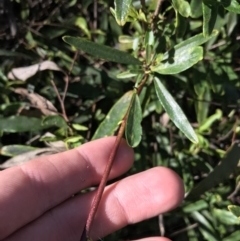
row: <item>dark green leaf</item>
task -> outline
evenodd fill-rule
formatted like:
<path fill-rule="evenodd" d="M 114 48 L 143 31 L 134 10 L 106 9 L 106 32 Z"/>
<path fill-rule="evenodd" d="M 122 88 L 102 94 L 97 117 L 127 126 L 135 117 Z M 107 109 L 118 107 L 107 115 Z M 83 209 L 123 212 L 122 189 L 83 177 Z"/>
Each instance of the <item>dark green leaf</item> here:
<path fill-rule="evenodd" d="M 183 37 L 185 33 L 187 28 L 188 20 L 180 15 L 178 12 L 176 15 L 176 34 L 178 38 L 182 38 Z"/>
<path fill-rule="evenodd" d="M 9 156 L 11 157 L 27 152 L 38 149 L 30 146 L 22 145 L 6 145 L 8 146 L 3 146 L 0 150 L 0 154 L 5 156 Z"/>
<path fill-rule="evenodd" d="M 130 92 L 125 93 L 114 105 L 109 112 L 105 118 L 99 126 L 92 138 L 92 140 L 98 139 L 104 137 L 113 135 L 119 124 L 121 122 L 127 111 L 132 97 L 133 91 L 128 91 Z"/>
<path fill-rule="evenodd" d="M 189 3 L 187 1 L 183 0 L 172 0 L 172 3 L 176 11 L 177 11 L 184 17 L 189 17 L 191 13 L 191 9 Z"/>
<path fill-rule="evenodd" d="M 176 74 L 181 72 L 191 67 L 203 58 L 203 48 L 199 46 L 195 46 L 197 47 L 188 48 L 187 50 L 179 51 L 177 52 L 179 53 L 174 53 L 174 50 L 170 51 L 169 54 L 169 58 L 161 63 L 155 66 L 152 66 L 151 69 L 152 71 L 167 75 Z"/>
<path fill-rule="evenodd" d="M 17 52 L 13 51 L 15 52 L 11 51 L 5 50 L 0 49 L 0 56 L 15 57 L 19 57 L 28 59 L 32 59 L 33 58 L 32 56 Z"/>
<path fill-rule="evenodd" d="M 68 36 L 66 36 L 62 38 L 65 42 L 73 46 L 79 50 L 81 50 L 95 57 L 119 63 L 136 65 L 140 65 L 142 63 L 137 59 L 135 58 L 131 55 L 125 52 L 120 51 L 116 49 L 100 44 L 81 38 Z"/>
<path fill-rule="evenodd" d="M 0 118 L 0 130 L 4 132 L 12 132 L 10 133 L 21 132 L 34 131 L 41 130 L 50 126 L 42 126 L 41 124 L 42 120 L 38 118 L 22 116 L 10 116 L 12 117 L 4 118 Z"/>
<path fill-rule="evenodd" d="M 119 25 L 122 26 L 125 24 L 128 16 L 129 11 L 132 1 L 133 0 L 114 0 L 116 16 L 116 20 Z"/>
<path fill-rule="evenodd" d="M 160 102 L 169 116 L 170 118 L 174 123 L 186 136 L 190 140 L 194 143 L 198 143 L 198 139 L 192 127 L 188 121 L 185 115 L 180 107 L 176 102 L 172 96 L 167 90 L 165 87 L 157 77 L 155 77 L 154 82 L 156 93 Z"/>
<path fill-rule="evenodd" d="M 197 198 L 205 192 L 209 190 L 229 177 L 229 176 L 236 168 L 240 160 L 240 144 L 235 143 L 228 151 L 225 158 L 221 161 L 221 164 L 216 167 L 213 171 L 192 190 L 190 192 L 187 198 L 188 199 L 195 199 Z"/>
<path fill-rule="evenodd" d="M 142 120 L 142 113 L 141 106 L 138 94 L 135 91 L 132 97 L 130 108 L 126 124 L 125 133 L 126 139 L 128 143 L 131 147 L 137 147 L 141 140 L 142 130 L 141 122 Z"/>
<path fill-rule="evenodd" d="M 222 0 L 221 3 L 224 7 L 226 9 L 231 12 L 233 12 L 239 14 L 240 14 L 240 5 L 239 1 L 235 0 Z"/>
<path fill-rule="evenodd" d="M 218 11 L 218 4 L 211 4 L 205 3 L 205 1 L 202 2 L 203 14 L 203 35 L 207 37 L 208 36 L 210 36 L 214 28 L 217 17 Z"/>
<path fill-rule="evenodd" d="M 192 0 L 190 4 L 191 8 L 191 17 L 194 18 L 200 18 L 198 17 L 202 16 L 203 12 L 202 14 L 202 1 L 196 0 Z"/>

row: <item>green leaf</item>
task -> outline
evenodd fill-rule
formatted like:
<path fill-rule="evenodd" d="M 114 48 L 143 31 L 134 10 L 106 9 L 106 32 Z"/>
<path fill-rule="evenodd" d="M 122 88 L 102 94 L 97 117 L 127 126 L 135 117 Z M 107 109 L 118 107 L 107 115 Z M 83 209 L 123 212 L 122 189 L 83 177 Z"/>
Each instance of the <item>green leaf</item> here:
<path fill-rule="evenodd" d="M 218 4 L 210 4 L 205 2 L 207 1 L 203 1 L 202 3 L 203 13 L 203 35 L 206 36 L 210 36 L 214 28 L 218 13 Z"/>
<path fill-rule="evenodd" d="M 138 73 L 137 72 L 133 72 L 133 71 L 128 70 L 126 71 L 119 74 L 118 73 L 116 77 L 119 79 L 125 79 L 134 77 L 138 75 Z"/>
<path fill-rule="evenodd" d="M 133 94 L 133 91 L 128 91 L 130 92 L 125 93 L 112 107 L 110 111 L 108 113 L 105 118 L 99 126 L 92 138 L 92 140 L 98 139 L 104 137 L 113 135 L 119 124 L 121 122 L 127 111 Z"/>
<path fill-rule="evenodd" d="M 125 64 L 139 65 L 142 63 L 137 59 L 135 58 L 131 55 L 125 52 L 120 51 L 116 49 L 100 44 L 81 38 L 68 36 L 64 36 L 63 39 L 65 42 L 73 46 L 79 50 L 81 50 L 95 57 L 115 62 Z"/>
<path fill-rule="evenodd" d="M 5 145 L 7 146 L 3 146 L 0 150 L 0 154 L 5 156 L 9 156 L 11 157 L 16 156 L 23 153 L 38 149 L 39 148 L 31 147 L 33 146 L 19 145 Z"/>
<path fill-rule="evenodd" d="M 41 130 L 45 128 L 47 128 L 50 126 L 42 126 L 41 124 L 42 120 L 38 118 L 33 117 L 19 116 L 10 116 L 12 117 L 4 118 L 0 118 L 0 130 L 4 132 L 14 133 L 18 132 L 22 132 L 35 131 Z"/>
<path fill-rule="evenodd" d="M 174 123 L 186 136 L 186 137 L 194 143 L 198 143 L 198 139 L 192 127 L 188 121 L 185 115 L 180 107 L 176 102 L 172 96 L 167 90 L 165 87 L 157 77 L 155 77 L 154 80 L 155 90 L 159 100 L 162 105 L 169 116 L 170 118 Z"/>
<path fill-rule="evenodd" d="M 117 15 L 115 15 L 117 23 L 121 26 L 123 26 L 126 22 L 128 15 L 129 11 L 132 1 L 133 0 L 114 0 L 115 8 L 115 14 Z"/>
<path fill-rule="evenodd" d="M 198 129 L 199 132 L 202 133 L 210 129 L 210 128 L 214 122 L 221 119 L 222 117 L 222 111 L 220 109 L 216 109 L 215 113 L 207 118 L 200 126 Z"/>
<path fill-rule="evenodd" d="M 203 33 L 195 35 L 196 36 L 191 37 L 184 41 L 174 46 L 173 50 L 171 50 L 165 53 L 164 56 L 163 60 L 169 58 L 169 52 L 171 51 L 175 51 L 175 55 L 177 55 L 182 52 L 194 47 L 199 46 L 203 44 L 212 38 L 217 36 L 218 32 L 217 30 L 214 30 L 211 35 L 207 36 L 204 36 Z"/>
<path fill-rule="evenodd" d="M 88 129 L 88 127 L 75 123 L 73 123 L 72 126 L 75 130 L 80 131 L 87 131 Z"/>
<path fill-rule="evenodd" d="M 54 116 L 48 116 L 43 119 L 42 124 L 43 128 L 45 126 L 56 126 L 60 128 L 66 128 L 64 129 L 68 128 L 68 126 L 66 122 L 62 117 L 57 115 L 52 115 Z"/>
<path fill-rule="evenodd" d="M 235 0 L 222 0 L 221 3 L 224 7 L 226 9 L 230 12 L 231 12 L 235 13 L 240 14 L 240 5 L 239 1 Z"/>
<path fill-rule="evenodd" d="M 192 189 L 187 197 L 189 200 L 198 198 L 201 195 L 226 179 L 228 179 L 230 174 L 235 171 L 240 160 L 240 144 L 235 143 L 227 152 L 226 156 L 225 157 L 217 167 L 203 180 L 194 188 Z"/>
<path fill-rule="evenodd" d="M 234 215 L 234 214 L 226 210 L 225 210 L 214 208 L 213 211 L 214 216 L 218 219 L 220 223 L 227 225 L 231 225 L 240 224 L 240 219 L 239 219 L 235 216 Z"/>
<path fill-rule="evenodd" d="M 199 46 L 189 48 L 185 50 L 176 52 L 175 52 L 173 48 L 171 52 L 170 50 L 168 54 L 169 55 L 168 59 L 162 62 L 156 66 L 152 66 L 151 69 L 154 72 L 158 72 L 158 73 L 167 75 L 176 74 L 181 72 L 191 67 L 203 58 L 203 48 Z"/>
<path fill-rule="evenodd" d="M 33 58 L 32 56 L 21 53 L 15 51 L 11 51 L 0 49 L 0 56 L 15 57 L 19 57 L 29 59 L 33 59 Z"/>
<path fill-rule="evenodd" d="M 75 21 L 75 25 L 79 27 L 86 35 L 89 39 L 91 38 L 91 34 L 88 28 L 86 19 L 82 17 L 77 17 Z"/>
<path fill-rule="evenodd" d="M 85 140 L 84 139 L 83 137 L 79 135 L 80 136 L 75 136 L 69 137 L 64 140 L 64 142 L 69 143 L 73 143 L 81 141 Z"/>
<path fill-rule="evenodd" d="M 238 241 L 240 236 L 240 230 L 239 230 L 237 231 L 236 231 L 232 233 L 228 236 L 222 239 L 222 241 Z"/>
<path fill-rule="evenodd" d="M 196 0 L 192 0 L 190 4 L 191 8 L 191 17 L 194 18 L 200 18 L 198 17 L 202 16 L 202 1 Z"/>
<path fill-rule="evenodd" d="M 218 33 L 217 29 L 216 31 L 215 29 L 210 36 L 204 36 L 202 33 L 194 36 L 176 45 L 170 50 L 163 54 L 165 55 L 163 57 L 162 54 L 158 54 L 156 57 L 156 59 L 161 59 L 161 61 L 165 61 L 169 60 L 173 62 L 174 61 L 170 59 L 176 56 L 177 60 L 180 61 L 179 65 L 183 64 L 184 66 L 184 63 L 181 63 L 181 59 L 178 57 L 183 56 L 184 60 L 185 59 L 190 56 L 185 56 L 185 52 L 189 52 L 189 50 L 194 49 L 198 46 L 201 45 L 217 35 Z M 159 72 L 155 69 L 158 69 L 160 66 L 160 72 L 165 72 L 161 70 L 161 63 L 151 67 L 152 71 L 154 71 Z M 166 63 L 165 66 L 165 68 L 167 64 L 170 68 L 171 63 Z M 202 50 L 197 50 L 198 52 L 202 52 Z M 177 64 L 172 63 L 172 67 L 173 66 Z M 176 69 L 173 70 L 177 71 Z M 186 62 L 185 66 L 187 64 Z"/>
<path fill-rule="evenodd" d="M 188 19 L 187 19 L 183 17 L 178 13 L 176 13 L 176 32 L 177 38 L 182 38 L 184 35 L 186 31 L 188 22 Z"/>
<path fill-rule="evenodd" d="M 142 130 L 141 122 L 142 120 L 142 113 L 141 106 L 140 102 L 139 97 L 136 91 L 134 91 L 131 102 L 127 120 L 126 124 L 125 133 L 126 139 L 128 144 L 132 147 L 137 147 L 141 140 Z"/>
<path fill-rule="evenodd" d="M 183 211 L 186 213 L 191 213 L 195 211 L 200 211 L 200 210 L 208 208 L 208 203 L 204 200 L 197 200 L 199 201 L 189 203 L 189 204 L 184 207 L 183 206 Z"/>
<path fill-rule="evenodd" d="M 240 219 L 240 206 L 233 205 L 229 205 L 228 208 L 228 210 L 232 213 L 237 217 L 238 217 L 239 221 Z"/>
<path fill-rule="evenodd" d="M 189 17 L 191 13 L 191 10 L 190 5 L 187 1 L 183 0 L 172 0 L 172 2 L 174 9 L 180 13 L 183 17 Z"/>

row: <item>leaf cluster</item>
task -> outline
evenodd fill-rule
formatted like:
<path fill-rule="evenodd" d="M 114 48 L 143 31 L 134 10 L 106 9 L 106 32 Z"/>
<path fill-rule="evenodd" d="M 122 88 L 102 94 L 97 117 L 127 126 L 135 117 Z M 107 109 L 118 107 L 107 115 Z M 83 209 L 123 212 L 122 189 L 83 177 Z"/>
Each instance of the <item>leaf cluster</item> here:
<path fill-rule="evenodd" d="M 238 142 L 240 129 L 239 120 L 239 106 L 240 100 L 239 85 L 239 25 L 240 3 L 236 0 L 186 0 L 152 1 L 109 0 L 35 1 L 13 0 L 0 3 L 0 76 L 0 154 L 1 168 L 6 168 L 19 162 L 27 161 L 42 153 L 46 154 L 58 152 L 78 146 L 88 141 L 115 134 L 125 116 L 126 118 L 125 138 L 135 151 L 135 163 L 127 176 L 155 166 L 167 166 L 176 171 L 183 179 L 187 195 L 182 205 L 171 212 L 139 224 L 130 226 L 106 238 L 106 240 L 133 239 L 162 234 L 176 241 L 194 241 L 209 240 L 238 241 L 240 236 L 239 225 L 239 158 L 240 148 Z M 159 231 L 159 225 L 164 228 Z"/>

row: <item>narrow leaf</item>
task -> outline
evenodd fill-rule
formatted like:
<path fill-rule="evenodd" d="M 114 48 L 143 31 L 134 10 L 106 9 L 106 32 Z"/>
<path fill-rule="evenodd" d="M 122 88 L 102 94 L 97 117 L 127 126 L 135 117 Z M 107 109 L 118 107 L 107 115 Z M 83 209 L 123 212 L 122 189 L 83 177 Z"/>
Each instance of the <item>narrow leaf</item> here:
<path fill-rule="evenodd" d="M 221 164 L 216 167 L 213 171 L 193 189 L 190 192 L 187 198 L 189 200 L 198 198 L 201 195 L 205 192 L 209 190 L 229 177 L 230 174 L 235 171 L 240 160 L 240 144 L 235 143 L 227 152 L 227 153 L 225 157 L 221 162 Z"/>
<path fill-rule="evenodd" d="M 12 157 L 20 154 L 34 150 L 38 149 L 36 148 L 31 146 L 21 145 L 5 145 L 7 146 L 3 146 L 0 150 L 0 154 L 5 156 L 9 156 Z"/>
<path fill-rule="evenodd" d="M 172 0 L 172 2 L 174 9 L 180 13 L 183 17 L 189 17 L 191 13 L 191 10 L 190 5 L 187 1 L 183 0 Z"/>
<path fill-rule="evenodd" d="M 170 118 L 179 129 L 185 134 L 188 139 L 195 143 L 198 143 L 198 139 L 192 127 L 188 121 L 185 115 L 180 107 L 176 102 L 172 96 L 161 82 L 156 76 L 154 80 L 155 90 L 157 95 L 160 102 L 169 116 Z"/>
<path fill-rule="evenodd" d="M 98 139 L 106 136 L 110 136 L 113 135 L 119 124 L 122 120 L 128 109 L 133 93 L 134 92 L 130 91 L 126 93 L 113 105 L 113 106 L 105 118 L 99 126 L 92 138 L 92 140 Z"/>
<path fill-rule="evenodd" d="M 218 33 L 218 31 L 217 30 L 213 30 L 210 36 L 204 36 L 203 33 L 195 35 L 196 36 L 191 37 L 184 41 L 174 46 L 175 55 L 176 54 L 182 53 L 181 52 L 194 47 L 199 46 L 203 44 L 214 37 L 216 37 Z M 170 50 L 164 54 L 164 56 L 163 60 L 168 58 Z"/>
<path fill-rule="evenodd" d="M 38 118 L 22 116 L 10 116 L 12 117 L 4 118 L 0 118 L 0 130 L 4 132 L 14 133 L 19 132 L 35 131 L 44 129 L 45 128 L 50 127 L 48 126 L 42 126 L 41 123 L 42 120 Z"/>
<path fill-rule="evenodd" d="M 176 74 L 181 72 L 191 67 L 203 58 L 203 48 L 199 46 L 195 47 L 193 47 L 186 50 L 180 51 L 177 52 L 179 53 L 174 53 L 174 50 L 170 51 L 169 54 L 169 58 L 166 60 L 160 63 L 159 65 L 151 67 L 151 70 L 158 73 L 167 75 Z"/>
<path fill-rule="evenodd" d="M 116 15 L 115 15 L 117 23 L 121 26 L 123 26 L 126 22 L 128 15 L 129 11 L 132 1 L 133 0 L 116 0 L 114 1 L 115 7 L 115 11 Z"/>
<path fill-rule="evenodd" d="M 130 108 L 128 115 L 125 131 L 126 140 L 131 147 L 135 147 L 139 144 L 141 140 L 142 130 L 141 124 L 142 118 L 142 113 L 141 106 L 138 94 L 135 91 L 132 97 Z"/>
<path fill-rule="evenodd" d="M 81 38 L 68 36 L 64 36 L 63 39 L 65 42 L 73 46 L 79 50 L 81 50 L 95 57 L 115 62 L 125 64 L 139 65 L 142 63 L 137 59 L 135 58 L 131 55 L 125 52 L 120 51 L 111 47 L 100 44 Z"/>
<path fill-rule="evenodd" d="M 205 3 L 205 1 L 202 2 L 203 14 L 203 35 L 206 36 L 212 35 L 211 34 L 214 28 L 217 17 L 218 11 L 218 4 L 212 4 L 212 5 Z"/>

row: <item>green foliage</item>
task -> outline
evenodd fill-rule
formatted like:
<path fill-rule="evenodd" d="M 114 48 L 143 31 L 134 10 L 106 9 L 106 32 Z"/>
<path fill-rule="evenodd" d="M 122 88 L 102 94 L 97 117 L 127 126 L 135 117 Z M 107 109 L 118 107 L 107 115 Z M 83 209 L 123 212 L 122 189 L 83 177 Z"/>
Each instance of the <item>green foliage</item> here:
<path fill-rule="evenodd" d="M 125 127 L 126 139 L 127 141 L 130 146 L 134 147 L 138 146 L 141 140 L 142 130 L 141 123 L 142 117 L 142 113 L 140 101 L 138 95 L 136 91 L 134 91 L 129 108 L 129 112 L 127 117 L 126 128 Z"/>
<path fill-rule="evenodd" d="M 101 123 L 98 128 L 95 132 L 92 138 L 92 140 L 98 139 L 104 137 L 113 135 L 116 130 L 118 126 L 121 122 L 125 115 L 127 111 L 133 95 L 133 93 L 134 92 L 130 91 L 123 95 L 115 104 L 114 104 L 105 118 Z"/>
<path fill-rule="evenodd" d="M 189 123 L 185 115 L 170 93 L 167 90 L 158 78 L 156 77 L 154 80 L 154 82 L 156 93 L 159 99 L 159 100 L 166 111 L 170 118 L 174 123 L 191 141 L 195 143 L 198 143 L 198 139 L 193 129 Z"/>
<path fill-rule="evenodd" d="M 115 17 L 118 24 L 123 26 L 126 23 L 129 11 L 131 6 L 132 0 L 116 0 L 114 1 L 115 7 L 116 16 Z"/>
<path fill-rule="evenodd" d="M 69 44 L 73 45 L 76 48 L 96 57 L 110 61 L 126 64 L 141 64 L 141 62 L 137 59 L 130 55 L 121 51 L 102 45 L 86 40 L 82 38 L 70 37 L 71 36 L 66 36 L 62 38 L 64 39 L 63 40 Z"/>
<path fill-rule="evenodd" d="M 237 167 L 240 160 L 240 145 L 238 144 L 234 144 L 232 148 L 228 151 L 226 157 L 222 160 L 221 164 L 216 167 L 211 173 L 194 188 L 192 189 L 187 198 L 190 199 L 195 199 L 202 195 L 205 192 L 209 190 L 229 177 L 230 174 L 234 172 L 234 171 Z"/>
<path fill-rule="evenodd" d="M 115 134 L 125 116 L 127 123 L 125 130 L 125 137 L 130 145 L 135 147 L 135 162 L 127 176 L 155 166 L 167 166 L 177 172 L 183 180 L 188 195 L 180 207 L 164 215 L 164 221 L 159 225 L 164 227 L 165 235 L 174 241 L 239 241 L 239 207 L 238 203 L 239 189 L 239 144 L 235 143 L 240 136 L 239 111 L 240 96 L 239 91 L 239 24 L 240 4 L 238 0 L 180 0 L 164 1 L 152 0 L 96 1 L 92 0 L 82 1 L 34 1 L 15 0 L 7 1 L 6 10 L 0 12 L 0 61 L 0 144 L 1 162 L 5 162 L 8 156 L 17 156 L 37 150 L 36 154 L 47 146 L 55 152 L 76 147 L 88 141 Z M 135 239 L 147 236 L 159 236 L 159 227 L 157 218 L 125 228 L 103 240 Z"/>

